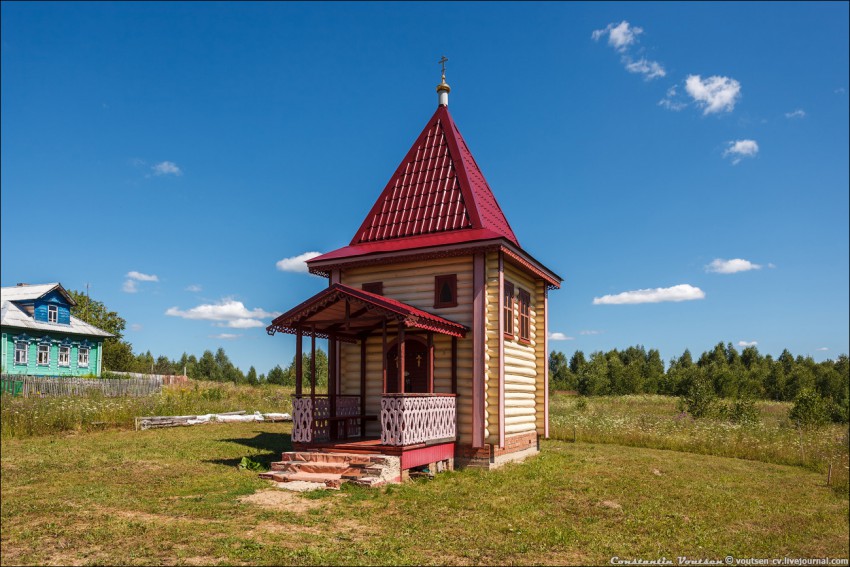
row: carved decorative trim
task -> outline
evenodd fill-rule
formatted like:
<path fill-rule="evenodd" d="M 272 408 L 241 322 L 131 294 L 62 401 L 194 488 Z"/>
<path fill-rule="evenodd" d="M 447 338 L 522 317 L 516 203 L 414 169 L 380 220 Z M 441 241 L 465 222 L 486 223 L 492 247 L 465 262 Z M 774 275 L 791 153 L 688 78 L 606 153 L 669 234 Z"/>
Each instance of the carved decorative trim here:
<path fill-rule="evenodd" d="M 401 394 L 384 394 L 381 400 L 381 442 L 385 445 L 403 446 L 445 439 L 454 439 L 456 435 L 456 400 L 454 396 L 409 395 Z"/>

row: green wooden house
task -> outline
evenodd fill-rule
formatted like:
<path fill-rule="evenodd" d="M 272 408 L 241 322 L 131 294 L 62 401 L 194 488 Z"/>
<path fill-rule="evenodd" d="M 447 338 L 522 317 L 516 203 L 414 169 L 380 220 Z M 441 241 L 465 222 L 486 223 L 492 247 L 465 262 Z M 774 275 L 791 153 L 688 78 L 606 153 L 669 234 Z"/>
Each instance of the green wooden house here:
<path fill-rule="evenodd" d="M 0 287 L 0 308 L 2 312 L 0 319 L 0 333 L 2 337 L 2 374 L 41 376 L 101 376 L 102 366 L 103 339 L 114 336 L 74 317 L 70 310 L 76 303 L 59 282 L 37 285 L 19 284 L 13 287 Z"/>

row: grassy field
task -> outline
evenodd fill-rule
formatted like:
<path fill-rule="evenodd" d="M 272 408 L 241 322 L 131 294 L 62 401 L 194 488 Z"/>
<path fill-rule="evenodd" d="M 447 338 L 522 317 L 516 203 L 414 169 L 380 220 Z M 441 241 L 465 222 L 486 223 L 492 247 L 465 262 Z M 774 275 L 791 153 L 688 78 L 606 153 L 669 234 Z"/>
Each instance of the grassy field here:
<path fill-rule="evenodd" d="M 848 557 L 848 497 L 825 487 L 825 474 L 805 458 L 796 464 L 790 456 L 799 446 L 740 455 L 728 445 L 733 437 L 743 446 L 757 446 L 760 438 L 785 434 L 787 407 L 763 405 L 760 425 L 712 435 L 710 422 L 683 423 L 675 414 L 675 400 L 651 397 L 578 400 L 557 395 L 552 397 L 552 431 L 562 439 L 542 442 L 541 454 L 521 464 L 489 472 L 466 470 L 379 490 L 345 486 L 342 491 L 296 494 L 277 489 L 236 465 L 246 456 L 267 465 L 290 447 L 289 423 L 216 424 L 135 432 L 125 423 L 103 431 L 90 431 L 86 423 L 47 435 L 2 435 L 0 541 L 3 564 L 607 564 L 613 555 L 625 559 L 757 557 Z M 204 387 L 182 394 L 185 403 L 222 403 L 208 410 L 282 411 L 287 408 L 242 405 L 284 395 L 278 392 L 232 392 L 240 402 L 202 398 Z M 829 442 L 828 437 L 846 433 L 846 427 L 822 430 L 804 438 L 804 451 Z M 574 424 L 578 443 L 572 442 Z"/>

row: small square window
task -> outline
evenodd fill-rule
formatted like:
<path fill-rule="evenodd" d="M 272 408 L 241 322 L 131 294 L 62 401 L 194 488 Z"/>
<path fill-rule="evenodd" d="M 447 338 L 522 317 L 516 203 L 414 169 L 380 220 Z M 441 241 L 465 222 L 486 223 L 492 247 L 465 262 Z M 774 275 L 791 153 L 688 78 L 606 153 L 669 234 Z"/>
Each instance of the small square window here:
<path fill-rule="evenodd" d="M 28 362 L 28 348 L 29 344 L 25 341 L 15 341 L 15 364 L 26 365 Z"/>
<path fill-rule="evenodd" d="M 48 344 L 39 344 L 37 352 L 37 364 L 41 366 L 45 366 L 49 365 L 50 345 Z"/>
<path fill-rule="evenodd" d="M 504 281 L 503 323 L 504 333 L 507 338 L 514 339 L 514 288 L 513 284 L 507 281 Z"/>
<path fill-rule="evenodd" d="M 54 305 L 48 305 L 48 322 L 53 323 L 58 323 L 58 307 Z"/>
<path fill-rule="evenodd" d="M 89 363 L 89 348 L 85 347 L 79 347 L 78 352 L 78 367 L 88 367 Z"/>
<path fill-rule="evenodd" d="M 457 306 L 457 274 L 445 275 L 435 276 L 435 291 L 434 308 L 452 307 Z"/>
<path fill-rule="evenodd" d="M 60 346 L 58 356 L 58 365 L 66 367 L 70 366 L 70 346 Z"/>
<path fill-rule="evenodd" d="M 368 283 L 364 283 L 362 286 L 363 291 L 379 295 L 383 295 L 383 287 L 382 282 L 372 282 Z"/>

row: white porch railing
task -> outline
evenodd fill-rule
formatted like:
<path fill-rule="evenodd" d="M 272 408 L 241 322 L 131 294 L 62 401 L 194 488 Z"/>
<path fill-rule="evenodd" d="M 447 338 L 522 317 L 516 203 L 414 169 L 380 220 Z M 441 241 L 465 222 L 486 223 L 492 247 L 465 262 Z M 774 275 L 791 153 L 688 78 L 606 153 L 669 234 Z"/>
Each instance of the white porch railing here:
<path fill-rule="evenodd" d="M 330 398 L 326 395 L 316 395 L 315 400 L 315 409 L 312 403 L 313 399 L 309 395 L 293 396 L 293 416 L 292 441 L 302 443 L 325 442 L 330 440 Z M 336 417 L 360 415 L 360 396 L 336 396 Z M 360 420 L 344 420 L 347 425 L 346 436 L 351 437 L 359 435 L 360 431 Z"/>
<path fill-rule="evenodd" d="M 383 394 L 381 401 L 381 444 L 400 446 L 444 440 L 454 442 L 456 435 L 456 399 L 454 394 Z"/>

